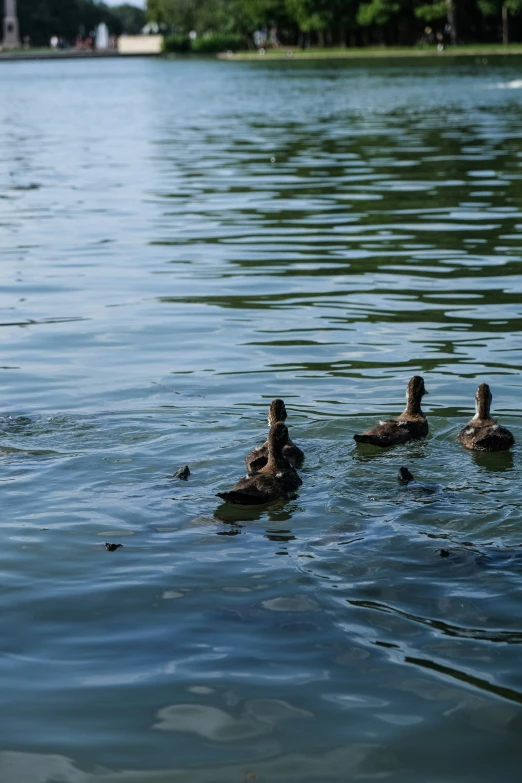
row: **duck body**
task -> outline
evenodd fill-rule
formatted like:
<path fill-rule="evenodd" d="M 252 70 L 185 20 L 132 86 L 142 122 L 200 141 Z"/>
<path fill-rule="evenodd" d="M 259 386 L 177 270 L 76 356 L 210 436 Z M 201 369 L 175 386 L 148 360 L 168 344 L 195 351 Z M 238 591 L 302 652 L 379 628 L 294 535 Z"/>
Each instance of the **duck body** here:
<path fill-rule="evenodd" d="M 409 440 L 423 438 L 429 433 L 427 419 L 416 421 L 397 420 L 389 420 L 380 422 L 377 426 L 360 434 L 354 435 L 354 440 L 358 443 L 369 444 L 382 447 L 387 447 L 408 442 Z"/>
<path fill-rule="evenodd" d="M 424 386 L 424 379 L 420 376 L 413 376 L 409 381 L 406 394 L 407 404 L 405 411 L 395 419 L 380 422 L 377 426 L 362 433 L 353 436 L 356 443 L 367 444 L 382 447 L 387 447 L 401 444 L 413 439 L 419 439 L 426 436 L 429 431 L 428 421 L 421 408 L 421 400 L 423 395 L 427 393 Z"/>
<path fill-rule="evenodd" d="M 268 503 L 281 498 L 286 499 L 289 493 L 297 489 L 303 483 L 295 470 L 290 465 L 287 470 L 283 470 L 273 475 L 260 472 L 253 473 L 240 480 L 231 491 L 216 494 L 229 503 L 245 505 L 258 505 Z"/>
<path fill-rule="evenodd" d="M 284 449 L 288 442 L 288 431 L 286 425 L 282 422 L 276 422 L 270 429 L 268 440 L 268 455 L 266 465 L 259 470 L 249 474 L 240 480 L 230 491 L 216 494 L 226 501 L 234 504 L 249 505 L 259 505 L 271 502 L 278 499 L 286 499 L 289 493 L 296 490 L 303 482 L 296 471 L 284 455 Z"/>
<path fill-rule="evenodd" d="M 260 470 L 267 465 L 268 457 L 268 440 L 263 445 L 255 448 L 246 456 L 246 463 L 248 471 L 253 473 Z M 289 439 L 289 442 L 283 450 L 283 455 L 292 466 L 301 467 L 304 461 L 305 456 L 302 450 L 298 447 Z"/>
<path fill-rule="evenodd" d="M 514 444 L 514 438 L 511 432 L 506 428 L 496 423 L 494 418 L 485 423 L 481 426 L 474 422 L 470 422 L 459 434 L 457 439 L 466 448 L 479 451 L 508 451 Z"/>
<path fill-rule="evenodd" d="M 462 429 L 456 439 L 466 448 L 478 451 L 507 451 L 514 445 L 515 441 L 511 432 L 506 428 L 498 424 L 490 415 L 490 410 L 492 399 L 492 395 L 488 384 L 482 383 L 478 387 L 475 399 L 476 413 L 467 426 Z"/>
<path fill-rule="evenodd" d="M 265 443 L 249 452 L 246 458 L 246 462 L 247 470 L 253 473 L 259 471 L 265 467 L 268 461 L 268 439 Z M 288 442 L 283 450 L 283 455 L 292 466 L 297 467 L 301 466 L 305 457 L 304 452 L 288 437 Z M 287 415 L 286 408 L 283 400 L 279 399 L 274 399 L 270 406 L 268 416 L 268 422 L 270 427 L 277 422 L 285 422 Z"/>

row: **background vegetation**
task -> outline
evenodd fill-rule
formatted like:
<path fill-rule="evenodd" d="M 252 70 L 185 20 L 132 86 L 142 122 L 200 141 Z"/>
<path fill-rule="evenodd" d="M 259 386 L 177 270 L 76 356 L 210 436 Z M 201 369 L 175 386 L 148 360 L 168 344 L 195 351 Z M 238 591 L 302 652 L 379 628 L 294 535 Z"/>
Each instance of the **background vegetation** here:
<path fill-rule="evenodd" d="M 147 14 L 149 19 L 167 25 L 174 33 L 185 36 L 191 31 L 197 32 L 198 36 L 216 34 L 238 34 L 242 36 L 244 47 L 254 48 L 253 32 L 266 32 L 266 45 L 281 44 L 309 46 L 384 44 L 393 45 L 412 45 L 420 43 L 456 43 L 522 41 L 522 0 L 408 0 L 147 0 Z"/>
<path fill-rule="evenodd" d="M 29 36 L 32 46 L 48 46 L 51 36 L 57 36 L 72 44 L 78 35 L 87 36 L 102 21 L 108 25 L 110 33 L 118 35 L 124 32 L 131 34 L 140 32 L 146 21 L 145 11 L 130 4 L 123 4 L 112 8 L 102 3 L 97 3 L 92 0 L 18 0 L 17 4 L 21 37 Z"/>
<path fill-rule="evenodd" d="M 522 0 L 147 0 L 147 12 L 128 3 L 113 7 L 93 0 L 17 0 L 21 35 L 30 37 L 32 46 L 47 45 L 54 34 L 73 44 L 78 34 L 88 36 L 99 22 L 106 22 L 111 34 L 139 33 L 147 20 L 158 23 L 169 34 L 165 43 L 165 51 L 190 51 L 202 53 L 227 49 L 267 47 L 280 45 L 303 46 L 357 46 L 373 44 L 400 45 L 522 41 Z M 193 30 L 198 37 L 188 38 Z"/>

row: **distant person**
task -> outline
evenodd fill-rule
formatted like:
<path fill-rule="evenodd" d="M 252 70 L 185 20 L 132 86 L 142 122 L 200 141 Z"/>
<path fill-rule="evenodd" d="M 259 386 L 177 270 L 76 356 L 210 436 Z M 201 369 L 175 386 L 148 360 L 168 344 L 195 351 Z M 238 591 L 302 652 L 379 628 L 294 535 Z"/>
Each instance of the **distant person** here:
<path fill-rule="evenodd" d="M 278 48 L 280 47 L 280 43 L 277 34 L 277 27 L 273 26 L 270 30 L 269 35 L 269 44 L 274 48 Z"/>
<path fill-rule="evenodd" d="M 23 48 L 25 49 L 29 49 L 31 45 L 31 39 L 29 35 L 25 35 L 23 38 Z"/>
<path fill-rule="evenodd" d="M 50 44 L 51 48 L 56 49 L 58 46 L 58 37 L 55 35 L 53 35 L 50 40 Z"/>

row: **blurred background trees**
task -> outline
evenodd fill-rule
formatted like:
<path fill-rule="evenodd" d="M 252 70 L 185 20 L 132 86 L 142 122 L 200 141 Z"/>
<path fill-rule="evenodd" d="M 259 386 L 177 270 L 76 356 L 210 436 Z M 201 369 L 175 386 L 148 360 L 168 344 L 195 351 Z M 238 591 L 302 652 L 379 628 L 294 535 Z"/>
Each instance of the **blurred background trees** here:
<path fill-rule="evenodd" d="M 62 38 L 72 44 L 78 35 L 87 36 L 101 22 L 105 22 L 113 35 L 139 33 L 148 20 L 159 24 L 172 34 L 169 40 L 173 51 L 206 51 L 280 45 L 301 46 L 356 46 L 372 44 L 402 45 L 427 44 L 440 45 L 474 42 L 493 43 L 522 40 L 522 0 L 147 0 L 147 12 L 130 3 L 113 6 L 91 0 L 18 0 L 18 10 L 22 37 L 29 36 L 32 45 L 48 45 L 51 36 Z"/>
<path fill-rule="evenodd" d="M 123 4 L 119 6 L 108 6 L 103 3 L 97 3 L 92 0 L 18 0 L 17 4 L 21 38 L 28 36 L 32 46 L 48 46 L 51 37 L 55 36 L 73 44 L 79 34 L 86 38 L 100 22 L 105 22 L 112 34 L 119 35 L 123 33 L 138 33 L 146 23 L 146 16 L 144 10 L 130 4 Z"/>
<path fill-rule="evenodd" d="M 187 35 L 194 30 L 199 36 L 220 33 L 235 33 L 243 36 L 243 45 L 254 46 L 254 32 L 258 31 L 268 46 L 277 44 L 322 46 L 378 44 L 399 45 L 430 44 L 440 45 L 474 42 L 493 43 L 522 40 L 522 0 L 147 0 L 147 14 L 149 19 L 163 22 L 179 35 Z"/>

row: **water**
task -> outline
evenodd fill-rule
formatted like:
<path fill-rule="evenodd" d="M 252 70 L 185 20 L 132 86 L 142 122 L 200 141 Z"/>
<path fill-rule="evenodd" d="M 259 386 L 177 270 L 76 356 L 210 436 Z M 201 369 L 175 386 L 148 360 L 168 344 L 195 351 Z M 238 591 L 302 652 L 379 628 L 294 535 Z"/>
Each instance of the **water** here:
<path fill-rule="evenodd" d="M 2 704 L 0 777 L 3 783 L 225 783 L 257 781 L 322 783 L 374 779 L 405 782 L 519 780 L 522 689 L 519 651 L 522 562 L 520 446 L 511 454 L 473 455 L 455 444 L 456 432 L 472 415 L 475 386 L 484 379 L 492 385 L 494 411 L 521 442 L 522 280 L 520 273 L 522 142 L 521 59 L 480 62 L 261 63 L 128 61 L 2 63 L 0 89 L 1 400 L 0 443 L 2 466 L 0 699 Z M 266 436 L 266 408 L 275 395 L 286 399 L 292 436 L 306 452 L 302 489 L 288 504 L 250 511 L 221 506 L 215 496 L 244 474 L 243 456 Z M 406 381 L 417 372 L 426 378 L 429 439 L 384 452 L 354 447 L 352 434 L 403 408 Z M 395 477 L 405 463 L 420 482 L 404 489 Z M 192 470 L 187 483 L 171 476 L 184 463 Z M 108 553 L 105 541 L 124 545 Z"/>

